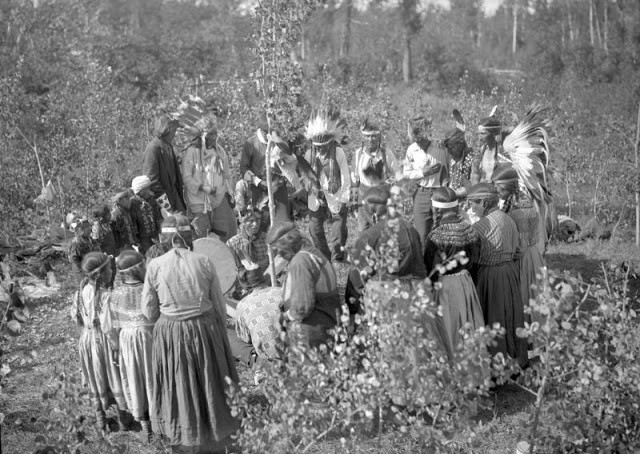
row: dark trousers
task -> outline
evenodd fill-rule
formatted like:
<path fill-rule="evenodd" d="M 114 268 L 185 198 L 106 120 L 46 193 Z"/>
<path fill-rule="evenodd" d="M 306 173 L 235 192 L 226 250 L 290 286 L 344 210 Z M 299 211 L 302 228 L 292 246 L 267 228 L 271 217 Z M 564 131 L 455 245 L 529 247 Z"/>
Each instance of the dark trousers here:
<path fill-rule="evenodd" d="M 426 247 L 426 239 L 433 227 L 434 222 L 431 198 L 433 192 L 433 188 L 425 188 L 419 187 L 414 195 L 413 216 L 413 224 L 419 235 L 421 241 L 423 255 Z"/>
<path fill-rule="evenodd" d="M 347 227 L 347 211 L 346 207 L 338 213 L 334 214 L 325 206 L 321 206 L 318 210 L 309 212 L 309 232 L 315 247 L 317 248 L 330 260 L 342 261 L 344 258 L 344 251 L 342 250 L 346 243 L 348 234 Z M 327 243 L 324 227 L 325 221 L 329 226 L 329 240 Z"/>
<path fill-rule="evenodd" d="M 289 197 L 286 185 L 282 184 L 274 191 L 273 195 L 275 207 L 275 215 L 276 221 L 292 221 L 291 210 L 289 201 Z M 254 207 L 257 207 L 261 200 L 265 197 L 267 197 L 267 190 L 261 187 L 251 184 L 251 202 Z M 266 213 L 263 218 L 262 224 L 267 231 L 270 225 L 269 214 L 268 204 L 263 211 Z"/>

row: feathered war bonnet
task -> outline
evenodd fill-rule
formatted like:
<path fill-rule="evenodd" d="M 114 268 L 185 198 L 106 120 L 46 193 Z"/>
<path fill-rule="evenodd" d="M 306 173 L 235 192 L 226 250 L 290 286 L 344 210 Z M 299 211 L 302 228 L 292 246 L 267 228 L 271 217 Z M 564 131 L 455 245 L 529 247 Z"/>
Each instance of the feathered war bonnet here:
<path fill-rule="evenodd" d="M 309 119 L 305 133 L 305 137 L 310 140 L 314 148 L 326 146 L 332 144 L 332 142 L 339 143 L 344 136 L 345 122 L 340 116 L 340 112 L 327 109 L 322 109 Z M 326 189 L 329 193 L 334 194 L 340 189 L 341 173 L 336 157 L 336 149 L 334 145 L 330 149 L 328 159 L 329 163 L 327 172 L 328 186 Z M 312 154 L 312 165 L 316 174 L 319 178 L 323 169 L 314 150 Z"/>
<path fill-rule="evenodd" d="M 305 137 L 315 146 L 320 146 L 327 145 L 333 141 L 339 142 L 342 138 L 344 134 L 345 122 L 340 117 L 339 112 L 326 109 L 321 109 L 314 114 L 310 119 L 305 130 Z"/>

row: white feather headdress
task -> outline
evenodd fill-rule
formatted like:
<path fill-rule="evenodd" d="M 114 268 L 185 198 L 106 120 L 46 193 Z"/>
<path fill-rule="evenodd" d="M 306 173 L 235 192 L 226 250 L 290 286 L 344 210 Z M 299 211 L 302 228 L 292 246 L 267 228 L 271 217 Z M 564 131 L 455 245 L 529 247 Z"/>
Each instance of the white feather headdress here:
<path fill-rule="evenodd" d="M 338 140 L 344 133 L 345 124 L 344 120 L 340 118 L 339 112 L 335 112 L 324 109 L 319 111 L 313 116 L 310 119 L 306 127 L 305 136 L 307 139 L 311 140 L 314 145 L 324 145 L 329 143 L 333 140 Z"/>
<path fill-rule="evenodd" d="M 547 109 L 539 105 L 534 105 L 527 112 L 522 120 L 504 140 L 503 145 L 505 153 L 516 171 L 521 181 L 536 204 L 539 211 L 545 218 L 548 232 L 552 231 L 555 224 L 549 205 L 552 201 L 552 194 L 548 188 L 547 177 L 547 169 L 550 161 L 549 132 L 552 127 L 552 122 L 546 115 Z"/>

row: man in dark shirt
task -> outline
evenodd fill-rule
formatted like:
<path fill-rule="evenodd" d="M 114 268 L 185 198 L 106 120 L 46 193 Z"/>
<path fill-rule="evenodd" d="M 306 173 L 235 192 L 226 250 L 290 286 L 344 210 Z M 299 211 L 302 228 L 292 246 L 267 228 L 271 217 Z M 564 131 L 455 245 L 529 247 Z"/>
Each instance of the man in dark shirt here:
<path fill-rule="evenodd" d="M 268 140 L 267 136 L 268 126 L 265 122 L 260 124 L 256 132 L 246 140 L 243 146 L 240 163 L 240 173 L 244 181 L 248 183 L 251 193 L 251 204 L 258 207 L 267 195 L 266 166 L 266 151 Z M 290 221 L 291 217 L 286 180 L 282 175 L 278 167 L 272 167 L 272 187 L 275 206 L 275 216 L 277 220 Z M 263 223 L 268 226 L 269 222 Z"/>
<path fill-rule="evenodd" d="M 143 167 L 143 174 L 147 175 L 151 182 L 150 189 L 156 199 L 166 194 L 172 212 L 186 212 L 186 206 L 183 196 L 183 181 L 179 164 L 174 152 L 172 143 L 179 124 L 177 120 L 173 120 L 164 114 L 156 120 L 154 132 L 156 136 L 147 146 L 144 156 Z"/>

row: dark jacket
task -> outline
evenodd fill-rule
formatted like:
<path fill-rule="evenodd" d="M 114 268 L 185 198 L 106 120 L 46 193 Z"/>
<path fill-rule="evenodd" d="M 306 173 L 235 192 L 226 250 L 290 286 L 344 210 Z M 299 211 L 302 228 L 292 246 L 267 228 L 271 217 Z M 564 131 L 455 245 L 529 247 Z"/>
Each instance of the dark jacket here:
<path fill-rule="evenodd" d="M 165 192 L 173 210 L 186 212 L 186 206 L 183 196 L 184 186 L 179 164 L 175 155 L 172 145 L 163 139 L 167 132 L 170 126 L 170 122 L 159 122 L 156 126 L 155 133 L 157 137 L 148 144 L 145 151 L 143 163 L 143 173 L 147 175 L 151 182 L 150 188 L 157 199 Z"/>

